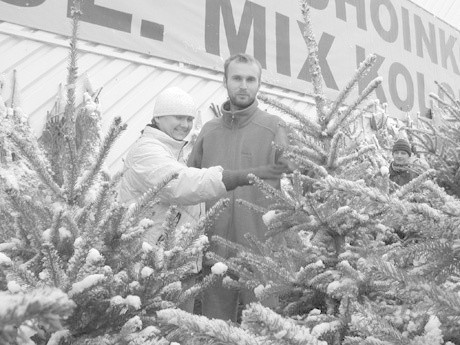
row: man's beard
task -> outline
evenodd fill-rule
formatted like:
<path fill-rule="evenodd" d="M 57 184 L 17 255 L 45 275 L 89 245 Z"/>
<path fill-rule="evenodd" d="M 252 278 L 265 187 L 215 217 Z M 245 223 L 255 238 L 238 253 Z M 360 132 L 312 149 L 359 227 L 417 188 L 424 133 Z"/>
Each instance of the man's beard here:
<path fill-rule="evenodd" d="M 231 104 L 241 109 L 247 108 L 250 105 L 254 102 L 255 98 L 256 97 L 252 97 L 248 96 L 250 98 L 247 98 L 243 101 L 239 100 L 238 95 L 233 95 L 235 96 L 230 97 Z"/>

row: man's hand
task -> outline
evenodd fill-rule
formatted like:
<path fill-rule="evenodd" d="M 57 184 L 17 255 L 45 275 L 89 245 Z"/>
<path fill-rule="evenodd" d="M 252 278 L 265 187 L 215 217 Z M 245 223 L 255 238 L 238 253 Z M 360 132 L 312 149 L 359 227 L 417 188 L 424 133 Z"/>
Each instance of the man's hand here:
<path fill-rule="evenodd" d="M 289 168 L 288 164 L 283 162 L 283 163 L 272 164 L 258 167 L 253 169 L 251 173 L 258 177 L 262 179 L 279 179 L 281 178 L 283 173 L 289 173 L 293 171 Z"/>
<path fill-rule="evenodd" d="M 222 173 L 222 180 L 228 192 L 240 186 L 245 186 L 250 184 L 248 176 L 249 174 L 253 174 L 261 179 L 281 179 L 283 173 L 288 173 L 292 172 L 287 163 L 276 163 L 278 164 L 273 164 L 242 170 L 237 171 L 225 170 Z"/>

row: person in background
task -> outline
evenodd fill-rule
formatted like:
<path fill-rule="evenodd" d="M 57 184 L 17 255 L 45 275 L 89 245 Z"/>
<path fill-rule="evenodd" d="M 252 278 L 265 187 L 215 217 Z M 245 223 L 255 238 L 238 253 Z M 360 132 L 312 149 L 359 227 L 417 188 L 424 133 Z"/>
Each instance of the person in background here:
<path fill-rule="evenodd" d="M 407 140 L 403 139 L 398 139 L 394 144 L 392 150 L 393 161 L 390 164 L 389 172 L 389 176 L 390 180 L 402 187 L 420 174 L 412 167 L 410 160 L 412 154 L 411 145 Z"/>
<path fill-rule="evenodd" d="M 177 226 L 196 222 L 201 214 L 200 203 L 209 200 L 216 200 L 226 195 L 228 191 L 249 184 L 247 174 L 252 173 L 263 179 L 273 179 L 281 176 L 285 168 L 282 164 L 268 164 L 243 170 L 230 170 L 217 165 L 207 167 L 203 169 L 188 167 L 185 162 L 184 149 L 187 144 L 186 137 L 191 131 L 196 114 L 196 107 L 193 99 L 188 93 L 177 87 L 172 87 L 165 90 L 157 96 L 154 107 L 152 121 L 145 127 L 140 137 L 129 149 L 124 161 L 123 174 L 119 188 L 119 201 L 126 205 L 133 204 L 147 192 L 172 174 L 177 173 L 178 177 L 170 181 L 158 194 L 160 201 L 154 208 L 153 227 L 144 234 L 143 240 L 151 244 L 157 244 L 163 233 L 162 225 L 164 221 L 168 210 L 171 205 L 177 205 L 179 210 Z M 193 301 L 186 306 L 182 306 L 185 311 L 193 312 Z"/>
<path fill-rule="evenodd" d="M 260 63 L 249 54 L 237 54 L 227 59 L 224 64 L 224 75 L 223 82 L 229 98 L 221 107 L 222 116 L 205 123 L 198 137 L 188 160 L 189 166 L 197 168 L 208 168 L 217 165 L 230 170 L 249 169 L 259 166 L 281 164 L 287 166 L 286 172 L 290 171 L 288 162 L 283 161 L 280 150 L 276 149 L 273 143 L 283 146 L 288 146 L 288 139 L 284 127 L 280 126 L 281 119 L 260 109 L 256 97 L 260 87 L 262 69 Z M 245 186 L 225 193 L 231 201 L 229 207 L 225 208 L 210 230 L 208 235 L 217 235 L 241 245 L 246 245 L 245 235 L 250 234 L 261 241 L 265 240 L 267 228 L 263 222 L 262 217 L 246 207 L 238 206 L 236 200 L 241 199 L 266 208 L 270 204 L 262 192 L 254 186 Z M 239 303 L 246 304 L 256 299 L 251 290 L 230 290 L 218 285 L 204 291 L 202 301 L 202 314 L 208 317 L 236 321 Z M 226 248 L 212 243 L 210 249 L 226 259 L 234 255 Z M 280 188 L 280 177 L 265 180 L 275 188 Z M 204 273 L 209 272 L 212 262 L 207 263 L 205 258 L 203 266 Z M 207 209 L 213 206 L 214 201 L 206 202 Z M 265 301 L 267 306 L 273 306 L 274 301 Z"/>

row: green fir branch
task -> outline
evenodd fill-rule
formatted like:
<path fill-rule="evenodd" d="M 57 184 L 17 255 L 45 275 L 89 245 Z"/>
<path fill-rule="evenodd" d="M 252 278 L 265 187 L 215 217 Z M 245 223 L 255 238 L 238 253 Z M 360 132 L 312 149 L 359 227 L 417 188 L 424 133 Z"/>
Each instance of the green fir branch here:
<path fill-rule="evenodd" d="M 63 188 L 65 192 L 67 201 L 68 204 L 73 205 L 76 200 L 76 186 L 78 178 L 79 171 L 81 166 L 78 161 L 76 153 L 76 148 L 75 144 L 73 140 L 69 135 L 65 135 L 64 140 L 65 144 L 64 147 L 66 148 L 65 161 L 64 180 L 64 184 Z"/>
<path fill-rule="evenodd" d="M 302 130 L 313 137 L 318 138 L 320 137 L 322 130 L 318 123 L 314 122 L 309 119 L 303 114 L 288 106 L 281 102 L 269 97 L 262 93 L 259 93 L 258 98 L 264 102 L 276 108 L 285 114 L 293 118 L 299 122 Z"/>
<path fill-rule="evenodd" d="M 157 196 L 161 191 L 167 184 L 178 176 L 177 172 L 166 177 L 152 188 L 151 188 L 138 199 L 134 204 L 130 205 L 127 211 L 124 215 L 122 221 L 120 225 L 120 232 L 124 232 L 128 228 L 134 224 L 142 213 L 144 211 L 149 207 L 159 202 Z"/>
<path fill-rule="evenodd" d="M 20 327 L 24 325 L 36 331 L 34 332 L 40 332 L 46 329 L 50 332 L 61 330 L 63 328 L 60 320 L 66 318 L 73 312 L 75 305 L 68 297 L 65 293 L 57 289 L 43 288 L 13 295 L 0 290 L 0 304 L 6 308 L 0 314 L 0 344 L 14 344 L 18 338 L 21 339 L 21 343 L 32 341 L 25 335 Z"/>
<path fill-rule="evenodd" d="M 307 157 L 300 156 L 292 152 L 286 151 L 284 154 L 286 158 L 291 160 L 300 168 L 306 169 L 307 171 L 311 171 L 312 173 L 317 175 L 319 177 L 324 177 L 328 176 L 328 173 L 326 169 L 321 165 L 316 163 Z"/>
<path fill-rule="evenodd" d="M 421 186 L 425 181 L 435 178 L 437 173 L 435 169 L 431 169 L 426 171 L 400 188 L 395 194 L 395 197 L 402 199 L 403 198 L 409 193 L 415 190 Z"/>
<path fill-rule="evenodd" d="M 327 129 L 327 134 L 332 135 L 345 123 L 352 113 L 356 109 L 362 104 L 377 87 L 379 87 L 383 80 L 380 76 L 371 81 L 368 85 L 362 92 L 359 96 L 352 104 L 348 106 L 346 110 L 341 113 L 337 118 L 337 119 L 330 123 Z"/>
<path fill-rule="evenodd" d="M 327 162 L 326 164 L 327 168 L 331 170 L 335 170 L 338 166 L 337 161 L 339 154 L 339 145 L 341 141 L 341 140 L 344 136 L 344 133 L 340 131 L 337 131 L 332 138 L 327 158 Z"/>
<path fill-rule="evenodd" d="M 50 230 L 50 242 L 55 246 L 57 246 L 59 242 L 59 228 L 61 227 L 62 221 L 63 210 L 59 209 L 54 212 L 53 217 L 51 224 Z"/>
<path fill-rule="evenodd" d="M 284 318 L 271 310 L 256 303 L 251 303 L 247 309 L 243 311 L 243 318 L 242 327 L 250 329 L 256 329 L 260 328 L 260 337 L 267 338 L 266 334 L 271 335 L 272 339 L 269 339 L 275 344 L 282 341 L 294 345 L 320 345 L 325 343 L 312 334 L 308 328 L 297 325 L 295 321 Z"/>
<path fill-rule="evenodd" d="M 371 153 L 376 150 L 375 146 L 373 145 L 370 145 L 362 147 L 357 151 L 346 156 L 339 157 L 336 164 L 337 166 L 342 167 L 354 161 L 358 158 L 369 153 Z"/>
<path fill-rule="evenodd" d="M 368 73 L 370 68 L 372 67 L 378 57 L 374 54 L 370 54 L 365 60 L 361 62 L 355 74 L 349 82 L 343 89 L 336 98 L 336 99 L 326 114 L 326 124 L 329 124 L 332 117 L 337 111 L 351 92 L 358 82 L 360 80 Z"/>
<path fill-rule="evenodd" d="M 30 163 L 33 168 L 37 173 L 40 179 L 58 199 L 64 199 L 63 193 L 61 189 L 54 181 L 48 169 L 49 163 L 41 160 L 45 160 L 45 157 L 40 156 L 35 149 L 27 145 L 26 141 L 17 136 L 15 133 L 10 133 L 9 137 L 18 149 L 24 158 Z"/>
<path fill-rule="evenodd" d="M 302 34 L 307 44 L 308 52 L 308 64 L 310 73 L 312 78 L 312 82 L 317 113 L 320 122 L 324 122 L 325 118 L 325 99 L 323 89 L 324 82 L 318 57 L 318 47 L 312 30 L 310 8 L 306 0 L 301 0 L 301 11 L 305 25 L 305 27 Z"/>
<path fill-rule="evenodd" d="M 457 101 L 456 101 L 454 96 L 440 83 L 436 81 L 435 82 L 435 83 L 438 87 L 441 92 L 439 93 L 442 93 L 447 96 L 450 101 L 454 104 L 458 105 Z M 447 103 L 446 105 L 448 105 Z"/>
<path fill-rule="evenodd" d="M 288 152 L 293 156 L 302 157 L 306 157 L 310 160 L 318 164 L 322 164 L 325 160 L 326 162 L 327 155 L 326 151 L 315 143 L 305 141 L 301 143 L 306 146 L 300 147 L 299 145 L 293 146 L 288 147 L 285 151 L 287 154 Z"/>
<path fill-rule="evenodd" d="M 193 332 L 193 337 L 206 336 L 228 345 L 262 345 L 254 336 L 244 329 L 237 327 L 231 325 L 225 321 L 216 319 L 211 320 L 203 316 L 196 315 L 192 315 L 184 311 L 177 309 L 165 309 L 157 312 L 158 317 L 160 322 L 164 324 L 171 324 L 187 332 Z"/>
<path fill-rule="evenodd" d="M 50 275 L 52 280 L 53 286 L 59 288 L 66 285 L 67 278 L 63 269 L 64 265 L 58 253 L 52 244 L 52 243 L 45 241 L 41 246 L 43 254 L 44 254 L 43 259 L 43 265 Z"/>
<path fill-rule="evenodd" d="M 99 173 L 104 161 L 105 161 L 112 146 L 114 142 L 126 128 L 126 124 L 121 124 L 121 117 L 116 117 L 113 121 L 105 138 L 100 148 L 94 163 L 86 174 L 82 178 L 77 188 L 76 195 L 81 199 L 94 183 L 97 175 Z"/>

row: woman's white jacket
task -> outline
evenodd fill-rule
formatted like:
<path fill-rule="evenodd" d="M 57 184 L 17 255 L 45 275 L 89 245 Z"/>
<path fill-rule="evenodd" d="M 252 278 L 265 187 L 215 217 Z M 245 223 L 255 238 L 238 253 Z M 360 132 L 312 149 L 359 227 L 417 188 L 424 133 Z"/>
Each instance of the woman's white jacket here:
<path fill-rule="evenodd" d="M 148 125 L 138 140 L 132 145 L 124 161 L 124 168 L 119 190 L 119 200 L 126 205 L 134 204 L 142 195 L 172 174 L 177 173 L 178 177 L 170 182 L 157 195 L 161 202 L 155 206 L 153 220 L 155 224 L 152 229 L 145 234 L 144 240 L 155 245 L 162 233 L 162 227 L 168 208 L 172 205 L 178 205 L 180 216 L 177 226 L 188 223 L 194 224 L 200 216 L 201 211 L 205 209 L 199 204 L 207 200 L 217 199 L 226 195 L 226 190 L 222 180 L 222 170 L 221 166 L 199 169 L 186 166 L 184 154 L 184 149 L 187 143 L 183 141 L 177 141 L 165 133 Z"/>

